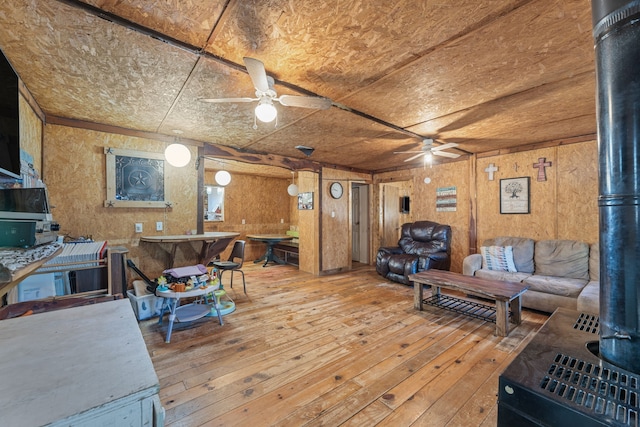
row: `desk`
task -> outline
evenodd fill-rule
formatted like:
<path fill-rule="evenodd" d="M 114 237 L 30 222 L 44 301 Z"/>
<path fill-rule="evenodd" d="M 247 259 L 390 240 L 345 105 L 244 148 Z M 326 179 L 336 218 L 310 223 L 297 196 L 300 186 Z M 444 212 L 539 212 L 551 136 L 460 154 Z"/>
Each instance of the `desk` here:
<path fill-rule="evenodd" d="M 165 342 L 169 344 L 170 340 L 174 321 L 181 322 L 193 321 L 201 318 L 211 313 L 211 307 L 208 303 L 197 302 L 191 303 L 180 307 L 180 299 L 182 298 L 207 296 L 217 290 L 218 286 L 209 286 L 203 289 L 199 287 L 183 292 L 175 292 L 171 290 L 163 291 L 156 289 L 156 296 L 164 298 L 161 312 L 158 323 L 162 324 L 165 309 L 169 308 L 169 324 Z M 222 317 L 214 297 L 214 302 L 213 306 L 216 310 L 220 325 L 223 325 Z"/>
<path fill-rule="evenodd" d="M 261 234 L 257 235 L 247 235 L 246 237 L 251 240 L 258 241 L 265 243 L 266 247 L 266 251 L 264 255 L 258 259 L 253 262 L 258 263 L 264 260 L 263 268 L 271 261 L 280 264 L 286 264 L 283 260 L 276 256 L 273 250 L 273 246 L 283 241 L 293 240 L 293 236 L 286 235 L 272 234 Z"/>
<path fill-rule="evenodd" d="M 139 239 L 143 242 L 160 244 L 167 243 L 172 245 L 170 251 L 165 251 L 169 258 L 167 268 L 172 268 L 174 265 L 176 249 L 180 244 L 195 242 L 202 242 L 202 246 L 198 258 L 198 263 L 205 265 L 213 258 L 221 253 L 231 241 L 241 234 L 236 232 L 207 232 L 203 234 L 185 235 L 149 236 L 144 236 Z M 222 244 L 217 246 L 219 240 Z M 222 243 L 226 239 L 226 244 Z"/>

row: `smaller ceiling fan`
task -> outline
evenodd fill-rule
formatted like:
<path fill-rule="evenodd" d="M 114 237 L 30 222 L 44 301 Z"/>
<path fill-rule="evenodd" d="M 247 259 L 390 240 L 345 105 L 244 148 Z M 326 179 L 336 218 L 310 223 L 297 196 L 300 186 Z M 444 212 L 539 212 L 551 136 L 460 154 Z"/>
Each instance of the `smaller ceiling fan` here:
<path fill-rule="evenodd" d="M 459 154 L 443 151 L 449 148 L 453 148 L 459 145 L 455 143 L 447 143 L 437 146 L 433 145 L 434 140 L 430 138 L 425 138 L 422 142 L 423 144 L 419 151 L 408 151 L 394 152 L 394 154 L 415 154 L 403 161 L 408 162 L 418 158 L 418 157 L 423 156 L 425 157 L 425 161 L 427 162 L 431 160 L 431 156 L 434 155 L 451 158 L 456 158 L 460 156 Z"/>
<path fill-rule="evenodd" d="M 278 96 L 274 89 L 274 79 L 266 74 L 264 64 L 259 60 L 245 56 L 243 60 L 248 73 L 256 89 L 255 98 L 244 97 L 234 98 L 223 98 L 215 99 L 201 98 L 200 101 L 214 103 L 239 103 L 258 102 L 255 111 L 255 116 L 263 122 L 267 123 L 273 121 L 277 116 L 277 111 L 272 101 L 278 101 L 282 106 L 287 106 L 326 110 L 331 107 L 332 103 L 330 99 L 322 97 L 304 96 L 284 95 Z"/>

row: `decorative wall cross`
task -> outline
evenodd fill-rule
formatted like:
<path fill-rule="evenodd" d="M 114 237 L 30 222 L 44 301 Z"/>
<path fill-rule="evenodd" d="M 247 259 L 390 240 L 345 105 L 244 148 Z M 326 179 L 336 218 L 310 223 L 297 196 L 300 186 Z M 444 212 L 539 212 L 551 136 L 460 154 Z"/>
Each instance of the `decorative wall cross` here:
<path fill-rule="evenodd" d="M 489 164 L 489 165 L 484 171 L 488 173 L 488 179 L 492 181 L 494 180 L 494 172 L 498 171 L 498 168 L 492 163 Z"/>
<path fill-rule="evenodd" d="M 546 158 L 539 158 L 537 163 L 533 163 L 533 168 L 538 168 L 537 181 L 545 181 L 547 180 L 546 173 L 546 167 L 550 167 L 552 166 L 552 162 L 548 161 L 547 163 Z"/>

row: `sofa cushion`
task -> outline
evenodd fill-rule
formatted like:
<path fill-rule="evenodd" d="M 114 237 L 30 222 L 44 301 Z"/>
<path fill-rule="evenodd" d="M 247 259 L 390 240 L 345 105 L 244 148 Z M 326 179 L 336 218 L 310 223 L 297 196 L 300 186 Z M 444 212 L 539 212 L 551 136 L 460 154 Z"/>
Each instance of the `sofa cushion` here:
<path fill-rule="evenodd" d="M 591 281 L 599 281 L 600 277 L 600 266 L 599 247 L 599 243 L 595 243 L 590 245 L 589 262 L 589 277 Z"/>
<path fill-rule="evenodd" d="M 586 243 L 572 240 L 542 240 L 535 243 L 535 274 L 543 276 L 553 276 L 565 278 L 582 279 L 586 283 L 589 279 L 589 267 L 588 263 L 589 257 L 589 247 Z"/>
<path fill-rule="evenodd" d="M 490 270 L 517 272 L 516 268 L 513 261 L 513 251 L 512 246 L 484 246 L 480 247 L 483 260 L 483 268 L 486 268 Z"/>
<path fill-rule="evenodd" d="M 481 278 L 493 280 L 514 282 L 518 283 L 532 275 L 529 273 L 517 272 L 513 273 L 504 271 L 497 271 L 485 269 L 480 269 L 475 271 L 475 276 Z"/>
<path fill-rule="evenodd" d="M 524 279 L 523 283 L 530 285 L 530 290 L 551 294 L 569 297 L 576 298 L 587 284 L 587 280 L 570 278 L 566 277 L 548 276 L 534 274 Z"/>
<path fill-rule="evenodd" d="M 599 314 L 600 309 L 599 304 L 599 292 L 600 290 L 599 281 L 590 281 L 584 288 L 578 297 L 577 302 L 577 311 L 584 312 L 594 314 Z"/>
<path fill-rule="evenodd" d="M 483 246 L 512 246 L 513 250 L 513 255 L 515 267 L 518 272 L 530 273 L 534 273 L 534 240 L 529 238 L 511 237 L 497 237 L 492 239 L 488 239 L 483 242 Z"/>

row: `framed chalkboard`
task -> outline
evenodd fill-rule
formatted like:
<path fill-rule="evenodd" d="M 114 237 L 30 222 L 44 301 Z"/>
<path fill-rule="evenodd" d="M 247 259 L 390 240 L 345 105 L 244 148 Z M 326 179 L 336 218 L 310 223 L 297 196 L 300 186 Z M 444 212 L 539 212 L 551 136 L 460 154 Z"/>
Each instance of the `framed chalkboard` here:
<path fill-rule="evenodd" d="M 106 162 L 107 192 L 106 199 L 104 203 L 106 207 L 163 208 L 170 206 L 167 195 L 165 180 L 164 158 L 163 154 L 120 149 L 105 148 Z"/>

